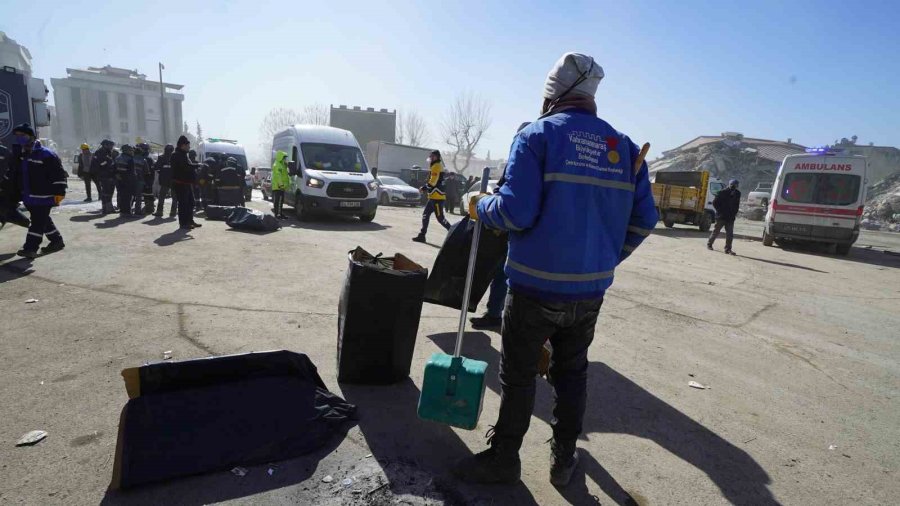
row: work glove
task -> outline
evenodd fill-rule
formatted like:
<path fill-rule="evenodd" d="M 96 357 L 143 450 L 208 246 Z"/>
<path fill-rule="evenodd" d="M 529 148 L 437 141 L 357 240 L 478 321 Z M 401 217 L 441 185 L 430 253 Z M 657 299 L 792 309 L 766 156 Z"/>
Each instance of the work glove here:
<path fill-rule="evenodd" d="M 55 195 L 54 197 L 54 201 L 56 206 L 59 206 L 62 201 L 64 200 L 64 196 L 62 195 Z"/>
<path fill-rule="evenodd" d="M 482 193 L 473 196 L 470 200 L 468 210 L 469 215 L 471 220 L 478 220 L 477 209 L 478 202 L 489 194 Z"/>

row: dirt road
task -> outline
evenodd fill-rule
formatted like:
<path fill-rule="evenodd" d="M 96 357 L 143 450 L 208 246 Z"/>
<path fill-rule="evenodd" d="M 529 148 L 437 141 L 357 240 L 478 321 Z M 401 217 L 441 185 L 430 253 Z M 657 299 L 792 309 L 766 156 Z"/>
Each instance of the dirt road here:
<path fill-rule="evenodd" d="M 855 248 L 848 258 L 763 247 L 759 242 L 738 241 L 735 257 L 705 250 L 703 234 L 661 228 L 618 270 L 614 287 L 608 292 L 590 354 L 589 405 L 581 447 L 582 465 L 571 485 L 558 491 L 547 482 L 552 389 L 539 379 L 536 409 L 523 451 L 523 482 L 512 488 L 466 487 L 446 474 L 452 460 L 485 448 L 483 434 L 495 420 L 499 401 L 499 335 L 471 331 L 463 353 L 489 362 L 489 382 L 479 429 L 467 433 L 416 419 L 415 410 L 424 362 L 431 353 L 452 348 L 455 312 L 426 304 L 417 340 L 411 380 L 387 387 L 340 386 L 335 379 L 336 306 L 347 264 L 346 252 L 360 244 L 371 252 L 401 252 L 426 266 L 432 264 L 444 232 L 434 224 L 425 245 L 410 242 L 420 223 L 417 209 L 380 208 L 374 224 L 335 220 L 301 224 L 291 219 L 279 233 L 256 235 L 232 231 L 219 221 L 188 234 L 177 233 L 175 221 L 149 218 L 127 221 L 85 212 L 97 205 L 72 205 L 53 215 L 69 246 L 62 252 L 27 262 L 12 256 L 24 240 L 24 229 L 8 226 L 0 232 L 0 300 L 4 315 L 0 333 L 0 407 L 0 504 L 205 504 L 230 501 L 245 504 L 596 504 L 729 504 L 888 504 L 900 497 L 900 344 L 900 258 Z M 167 349 L 178 359 L 270 349 L 288 349 L 309 354 L 329 388 L 360 406 L 360 423 L 315 455 L 253 468 L 242 478 L 225 471 L 142 488 L 126 494 L 107 493 L 119 415 L 127 397 L 119 370 L 161 358 Z M 15 448 L 15 440 L 31 429 L 46 429 L 50 437 L 33 447 Z M 691 380 L 710 387 L 704 391 L 687 386 Z"/>

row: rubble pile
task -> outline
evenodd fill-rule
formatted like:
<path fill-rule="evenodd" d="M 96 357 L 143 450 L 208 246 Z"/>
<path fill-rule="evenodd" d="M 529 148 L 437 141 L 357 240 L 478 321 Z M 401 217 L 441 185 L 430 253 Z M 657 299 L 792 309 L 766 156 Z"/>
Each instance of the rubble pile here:
<path fill-rule="evenodd" d="M 896 172 L 869 188 L 866 205 L 863 216 L 865 225 L 872 229 L 884 227 L 893 231 L 900 231 L 900 172 Z"/>

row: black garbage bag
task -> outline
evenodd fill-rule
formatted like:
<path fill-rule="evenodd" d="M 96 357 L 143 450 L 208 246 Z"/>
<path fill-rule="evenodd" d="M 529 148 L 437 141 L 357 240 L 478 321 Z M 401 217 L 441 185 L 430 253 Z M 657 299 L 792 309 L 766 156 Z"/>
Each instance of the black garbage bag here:
<path fill-rule="evenodd" d="M 337 345 L 338 382 L 369 384 L 389 384 L 408 378 L 423 304 L 423 293 L 428 273 L 426 269 L 398 253 L 391 258 L 375 257 L 359 247 L 349 253 L 349 265 L 339 304 L 338 338 Z"/>
<path fill-rule="evenodd" d="M 205 208 L 206 220 L 226 220 L 235 209 L 247 209 L 239 206 L 213 205 L 207 205 Z"/>
<path fill-rule="evenodd" d="M 432 268 L 425 290 L 425 302 L 431 303 L 461 310 L 470 250 L 475 228 L 478 224 L 466 216 L 450 229 Z M 468 311 L 473 312 L 477 309 L 478 303 L 489 287 L 498 269 L 502 268 L 506 258 L 508 237 L 505 232 L 500 232 L 485 227 L 481 233 Z"/>
<path fill-rule="evenodd" d="M 15 224 L 26 228 L 30 226 L 30 219 L 18 210 L 18 199 L 12 198 L 4 192 L 0 192 L 0 228 L 2 228 L 7 222 Z"/>
<path fill-rule="evenodd" d="M 315 451 L 343 432 L 347 421 L 356 420 L 356 407 L 328 391 L 315 366 L 306 355 L 287 351 L 265 352 L 150 364 L 122 371 L 129 399 L 121 414 L 111 488 L 120 489 L 190 475 L 288 459 Z"/>
<path fill-rule="evenodd" d="M 256 210 L 239 207 L 233 210 L 226 218 L 226 224 L 234 229 L 267 232 L 274 231 L 280 229 L 280 224 L 276 218 L 270 214 L 266 214 Z"/>

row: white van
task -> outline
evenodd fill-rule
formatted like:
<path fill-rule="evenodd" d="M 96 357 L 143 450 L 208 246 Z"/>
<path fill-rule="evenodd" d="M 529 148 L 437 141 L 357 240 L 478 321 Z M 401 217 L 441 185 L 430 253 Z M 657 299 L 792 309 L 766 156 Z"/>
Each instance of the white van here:
<path fill-rule="evenodd" d="M 214 138 L 209 138 L 200 142 L 198 148 L 198 161 L 203 162 L 207 157 L 212 156 L 216 158 L 221 158 L 224 163 L 225 158 L 232 157 L 236 159 L 239 166 L 244 170 L 245 174 L 249 174 L 249 169 L 245 150 L 243 146 L 234 140 Z"/>
<path fill-rule="evenodd" d="M 864 207 L 866 188 L 867 160 L 864 156 L 842 154 L 841 151 L 828 148 L 807 149 L 807 154 L 787 156 L 782 163 L 772 189 L 763 232 L 763 244 L 768 246 L 777 241 L 798 241 L 834 244 L 838 254 L 847 255 L 853 243 L 857 240 Z"/>
<path fill-rule="evenodd" d="M 331 127 L 314 125 L 295 125 L 276 134 L 273 139 L 272 156 L 273 164 L 276 151 L 288 152 L 291 184 L 289 189 L 285 191 L 285 203 L 294 207 L 297 218 L 303 221 L 313 214 L 357 215 L 364 222 L 371 222 L 376 214 L 378 202 L 377 195 L 378 186 L 366 163 L 365 159 L 357 141 L 350 131 Z"/>

